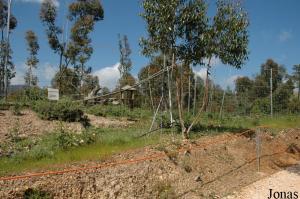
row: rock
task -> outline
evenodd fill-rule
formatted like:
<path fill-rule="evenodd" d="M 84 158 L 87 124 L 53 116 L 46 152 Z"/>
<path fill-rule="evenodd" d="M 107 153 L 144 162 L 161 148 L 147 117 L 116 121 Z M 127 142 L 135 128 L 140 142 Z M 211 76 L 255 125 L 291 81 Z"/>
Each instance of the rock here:
<path fill-rule="evenodd" d="M 200 176 L 196 176 L 194 180 L 197 182 L 202 182 L 202 180 Z"/>
<path fill-rule="evenodd" d="M 184 153 L 185 156 L 190 156 L 191 154 L 190 150 L 186 150 Z"/>

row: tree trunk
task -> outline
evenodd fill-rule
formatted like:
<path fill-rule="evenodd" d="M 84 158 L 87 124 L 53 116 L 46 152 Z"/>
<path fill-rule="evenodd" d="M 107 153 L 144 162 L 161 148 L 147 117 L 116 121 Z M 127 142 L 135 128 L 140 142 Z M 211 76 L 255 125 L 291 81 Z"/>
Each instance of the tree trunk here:
<path fill-rule="evenodd" d="M 209 61 L 207 67 L 207 74 L 205 88 L 205 94 L 204 92 L 203 102 L 201 107 L 198 113 L 188 128 L 187 127 L 186 134 L 189 135 L 189 133 L 194 125 L 199 119 L 201 115 L 202 112 L 206 109 L 208 101 L 208 95 L 209 91 L 208 87 L 209 83 L 209 74 L 211 58 L 210 56 Z"/>
<path fill-rule="evenodd" d="M 300 79 L 298 81 L 298 102 L 300 99 Z M 300 78 L 300 74 L 299 77 Z"/>
<path fill-rule="evenodd" d="M 188 113 L 190 113 L 190 106 L 191 92 L 191 80 L 190 69 L 189 67 L 188 80 Z"/>
<path fill-rule="evenodd" d="M 148 80 L 148 85 L 149 89 L 150 99 L 153 112 L 154 110 L 155 112 L 155 109 L 153 99 L 151 86 L 151 82 L 149 78 Z M 148 68 L 148 79 L 149 77 L 149 73 L 150 65 Z"/>
<path fill-rule="evenodd" d="M 177 76 L 176 79 L 176 99 L 178 107 L 179 119 L 181 127 L 181 131 L 182 133 L 183 139 L 188 139 L 188 135 L 187 130 L 185 126 L 182 114 L 183 109 L 182 111 L 181 98 L 182 98 L 181 93 L 181 86 L 180 88 L 181 83 L 180 80 L 181 78 Z"/>

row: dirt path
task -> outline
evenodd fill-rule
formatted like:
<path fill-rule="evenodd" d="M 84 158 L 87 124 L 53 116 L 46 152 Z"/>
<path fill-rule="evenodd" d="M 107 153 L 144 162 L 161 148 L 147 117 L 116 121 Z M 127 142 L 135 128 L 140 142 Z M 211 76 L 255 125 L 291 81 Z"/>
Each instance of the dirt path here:
<path fill-rule="evenodd" d="M 258 181 L 244 188 L 239 192 L 233 195 L 223 198 L 226 199 L 265 199 L 269 197 L 270 195 L 270 189 L 272 189 L 272 192 L 278 191 L 279 192 L 293 192 L 291 193 L 297 192 L 298 198 L 300 195 L 300 162 L 299 165 L 287 169 L 276 173 L 272 175 L 271 176 Z"/>

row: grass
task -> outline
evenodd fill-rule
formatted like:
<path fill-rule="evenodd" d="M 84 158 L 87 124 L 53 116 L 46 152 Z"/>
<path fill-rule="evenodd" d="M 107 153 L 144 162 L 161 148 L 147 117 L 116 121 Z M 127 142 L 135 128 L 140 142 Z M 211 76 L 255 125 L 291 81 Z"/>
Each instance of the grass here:
<path fill-rule="evenodd" d="M 38 141 L 24 140 L 16 143 L 17 151 L 21 151 L 25 146 L 25 148 L 35 142 L 35 144 L 29 151 L 19 152 L 13 156 L 0 159 L 0 176 L 18 173 L 29 170 L 53 169 L 53 167 L 60 167 L 63 165 L 83 161 L 97 160 L 100 161 L 116 153 L 122 152 L 131 149 L 135 149 L 159 143 L 160 138 L 160 134 L 154 134 L 144 138 L 136 138 L 136 136 L 141 134 L 144 131 L 138 126 L 127 129 L 92 129 L 90 133 L 96 133 L 96 138 L 94 143 L 77 146 L 70 146 L 66 148 L 59 147 L 58 134 L 57 132 L 43 137 Z"/>
<path fill-rule="evenodd" d="M 165 138 L 171 140 L 171 136 L 173 136 L 172 129 L 165 129 L 157 131 L 141 138 L 135 138 L 146 132 L 148 128 L 149 119 L 142 119 L 131 126 L 126 128 L 107 128 L 101 129 L 91 128 L 82 134 L 78 135 L 62 130 L 36 138 L 28 138 L 24 140 L 16 139 L 12 138 L 11 143 L 6 146 L 1 145 L 2 150 L 14 148 L 14 153 L 11 157 L 0 158 L 0 176 L 15 174 L 26 171 L 51 170 L 62 167 L 67 164 L 86 161 L 101 161 L 114 154 L 128 150 L 140 148 L 145 146 L 161 144 L 161 140 Z M 201 118 L 200 123 L 195 126 L 194 130 L 191 134 L 191 139 L 196 139 L 204 135 L 214 135 L 226 132 L 241 132 L 245 129 L 254 128 L 261 125 L 265 125 L 277 131 L 288 128 L 300 128 L 300 117 L 293 115 L 277 115 L 270 119 L 270 116 L 250 117 L 246 117 L 226 115 L 220 120 L 216 115 L 212 115 L 206 114 Z M 178 140 L 182 139 L 180 133 L 175 133 L 175 139 Z"/>

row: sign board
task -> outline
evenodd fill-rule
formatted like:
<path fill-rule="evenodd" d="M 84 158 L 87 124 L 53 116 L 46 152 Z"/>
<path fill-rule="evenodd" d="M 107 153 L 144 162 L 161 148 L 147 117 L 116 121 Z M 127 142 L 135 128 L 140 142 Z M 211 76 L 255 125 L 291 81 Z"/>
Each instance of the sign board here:
<path fill-rule="evenodd" d="M 48 88 L 48 99 L 51 100 L 57 100 L 55 101 L 59 100 L 59 89 Z"/>

